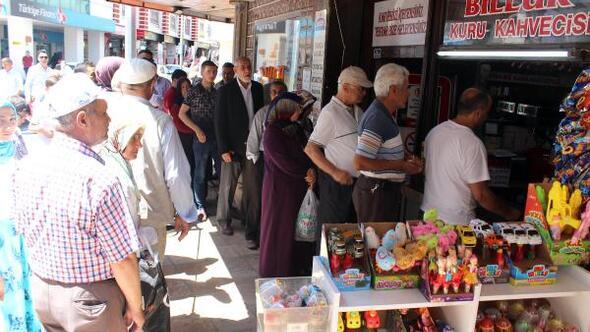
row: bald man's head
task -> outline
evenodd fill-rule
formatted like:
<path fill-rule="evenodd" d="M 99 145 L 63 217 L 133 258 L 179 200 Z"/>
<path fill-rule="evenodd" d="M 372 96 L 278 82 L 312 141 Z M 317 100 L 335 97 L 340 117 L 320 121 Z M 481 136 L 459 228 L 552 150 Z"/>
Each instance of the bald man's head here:
<path fill-rule="evenodd" d="M 461 94 L 458 105 L 458 115 L 467 115 L 479 110 L 487 111 L 492 104 L 492 99 L 490 95 L 482 89 L 473 87 L 467 89 Z"/>

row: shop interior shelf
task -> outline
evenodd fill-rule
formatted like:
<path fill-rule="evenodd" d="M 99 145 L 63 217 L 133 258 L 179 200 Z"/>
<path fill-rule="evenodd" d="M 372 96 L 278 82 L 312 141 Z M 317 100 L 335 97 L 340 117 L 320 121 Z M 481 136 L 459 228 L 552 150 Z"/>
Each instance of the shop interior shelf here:
<path fill-rule="evenodd" d="M 338 311 L 342 312 L 353 311 L 380 310 L 388 310 L 412 308 L 433 307 L 462 306 L 473 305 L 474 301 L 442 302 L 428 302 L 418 289 L 401 289 L 399 290 L 382 290 L 380 291 L 372 290 L 349 292 L 341 292 L 340 307 Z"/>
<path fill-rule="evenodd" d="M 480 301 L 513 300 L 518 299 L 544 298 L 570 297 L 579 295 L 581 293 L 587 293 L 590 297 L 590 274 L 585 270 L 578 266 L 560 266 L 558 272 L 558 278 L 556 283 L 552 285 L 540 286 L 513 286 L 509 284 L 483 285 L 481 289 Z"/>

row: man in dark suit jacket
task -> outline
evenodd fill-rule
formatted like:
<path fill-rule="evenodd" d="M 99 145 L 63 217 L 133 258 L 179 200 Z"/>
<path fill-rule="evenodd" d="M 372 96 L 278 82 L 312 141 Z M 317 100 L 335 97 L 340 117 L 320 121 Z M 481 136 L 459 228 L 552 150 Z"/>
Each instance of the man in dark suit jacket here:
<path fill-rule="evenodd" d="M 246 143 L 249 131 L 255 112 L 263 106 L 263 88 L 261 84 L 252 80 L 252 67 L 250 59 L 241 57 L 236 60 L 235 68 L 236 78 L 221 87 L 217 94 L 217 100 L 215 114 L 215 127 L 219 152 L 222 158 L 219 192 L 217 210 L 217 222 L 223 228 L 222 233 L 226 235 L 233 235 L 230 210 L 233 202 L 238 179 L 244 167 L 245 161 Z M 248 243 L 248 247 L 254 247 L 255 243 Z M 244 187 L 248 185 L 245 178 Z"/>

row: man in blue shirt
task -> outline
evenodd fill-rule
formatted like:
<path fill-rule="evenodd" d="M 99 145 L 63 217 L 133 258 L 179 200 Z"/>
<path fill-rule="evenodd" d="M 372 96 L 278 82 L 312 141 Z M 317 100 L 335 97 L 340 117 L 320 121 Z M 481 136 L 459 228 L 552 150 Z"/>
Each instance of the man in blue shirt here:
<path fill-rule="evenodd" d="M 403 142 L 396 120 L 396 113 L 398 109 L 406 107 L 408 96 L 408 72 L 406 68 L 391 63 L 383 66 L 377 72 L 374 82 L 374 87 L 376 98 L 364 114 L 359 125 L 358 132 L 359 137 L 354 159 L 354 166 L 361 173 L 353 191 L 353 199 L 359 222 L 390 221 L 398 221 L 401 204 L 401 187 L 407 176 L 421 173 L 423 168 L 422 162 L 413 156 L 405 154 Z"/>

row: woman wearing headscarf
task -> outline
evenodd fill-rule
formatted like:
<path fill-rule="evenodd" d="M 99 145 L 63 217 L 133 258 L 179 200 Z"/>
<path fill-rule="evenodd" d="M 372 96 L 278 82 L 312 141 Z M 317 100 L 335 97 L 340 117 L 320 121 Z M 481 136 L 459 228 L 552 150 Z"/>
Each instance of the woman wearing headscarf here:
<path fill-rule="evenodd" d="M 2 331 L 16 331 L 20 332 L 41 331 L 41 326 L 36 317 L 31 297 L 31 292 L 29 278 L 31 273 L 27 261 L 23 237 L 16 232 L 15 226 L 12 217 L 12 202 L 11 177 L 16 167 L 16 163 L 28 153 L 24 142 L 17 129 L 17 121 L 18 115 L 14 106 L 10 103 L 2 103 L 0 107 L 0 184 L 0 243 L 0 310 L 3 320 Z"/>
<path fill-rule="evenodd" d="M 177 130 L 185 153 L 190 165 L 191 173 L 192 177 L 194 173 L 195 163 L 193 148 L 193 137 L 195 136 L 194 131 L 187 126 L 185 124 L 179 117 L 179 112 L 180 108 L 188 94 L 191 87 L 191 82 L 185 76 L 177 80 L 176 86 L 172 85 L 170 88 L 174 93 L 166 93 L 163 102 L 163 110 L 172 116 L 174 124 Z"/>
<path fill-rule="evenodd" d="M 113 122 L 109 128 L 109 137 L 101 149 L 100 154 L 103 158 L 107 167 L 117 176 L 123 188 L 128 206 L 135 224 L 142 247 L 141 252 L 138 253 L 142 286 L 142 297 L 146 307 L 144 312 L 146 320 L 142 331 L 170 331 L 169 304 L 166 299 L 167 288 L 163 273 L 158 259 L 153 257 L 151 245 L 157 243 L 157 235 L 155 229 L 149 226 L 140 226 L 140 219 L 143 213 L 147 213 L 147 204 L 142 198 L 134 178 L 129 161 L 136 159 L 142 145 L 141 141 L 144 131 L 144 125 L 135 121 L 131 122 Z"/>
<path fill-rule="evenodd" d="M 105 91 L 113 91 L 111 84 L 112 79 L 114 74 L 119 68 L 124 61 L 124 58 L 120 57 L 112 56 L 108 56 L 110 57 L 105 57 L 99 60 L 94 69 L 94 73 L 96 82 L 98 86 L 102 87 Z"/>
<path fill-rule="evenodd" d="M 309 275 L 314 247 L 312 243 L 296 242 L 294 238 L 295 234 L 295 225 L 298 212 L 308 187 L 312 187 L 315 181 L 315 173 L 312 168 L 312 163 L 304 152 L 308 137 L 306 128 L 309 121 L 307 118 L 315 99 L 308 91 L 301 91 L 297 93 L 283 93 L 272 102 L 269 109 L 268 122 L 263 138 L 263 143 L 265 154 L 265 170 L 262 193 L 262 207 L 261 220 L 259 273 L 261 277 L 284 277 L 300 275 Z"/>

